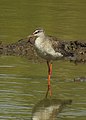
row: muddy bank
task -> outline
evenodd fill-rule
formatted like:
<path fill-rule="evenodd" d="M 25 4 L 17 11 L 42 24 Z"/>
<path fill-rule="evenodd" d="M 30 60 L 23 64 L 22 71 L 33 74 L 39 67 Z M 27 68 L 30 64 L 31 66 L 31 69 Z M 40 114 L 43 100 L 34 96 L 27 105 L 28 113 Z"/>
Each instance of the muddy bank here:
<path fill-rule="evenodd" d="M 37 57 L 37 55 L 34 48 L 34 39 L 36 38 L 28 37 L 27 38 L 19 40 L 18 41 L 18 42 L 10 44 L 3 44 L 3 42 L 0 42 L 0 55 L 5 55 L 12 56 L 10 55 L 15 56 L 23 56 L 30 60 L 32 60 L 36 61 L 37 60 L 42 61 L 41 57 L 40 59 L 38 55 Z"/>
<path fill-rule="evenodd" d="M 38 57 L 34 48 L 34 45 L 35 37 L 28 36 L 28 37 L 24 39 L 18 40 L 18 42 L 10 44 L 2 44 L 4 43 L 0 42 L 0 55 L 6 55 L 19 56 L 23 56 L 27 58 L 28 58 L 28 60 L 40 61 L 40 62 L 45 60 L 41 59 L 39 56 Z M 70 52 L 72 51 L 74 55 L 75 56 L 71 59 L 69 59 L 70 61 L 76 63 L 76 64 L 80 62 L 81 62 L 85 63 L 86 61 L 86 43 L 84 42 L 75 41 L 72 41 L 68 42 L 63 42 L 66 44 L 65 46 L 65 50 L 69 51 Z M 67 44 L 68 48 L 66 48 L 66 46 Z"/>

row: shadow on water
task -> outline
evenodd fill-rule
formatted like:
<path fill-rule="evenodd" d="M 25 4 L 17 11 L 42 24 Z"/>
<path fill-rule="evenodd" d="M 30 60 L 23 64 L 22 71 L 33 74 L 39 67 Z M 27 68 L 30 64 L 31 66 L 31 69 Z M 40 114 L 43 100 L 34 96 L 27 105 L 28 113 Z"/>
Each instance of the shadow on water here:
<path fill-rule="evenodd" d="M 57 116 L 65 106 L 65 105 L 73 103 L 72 102 L 72 100 L 67 100 L 57 99 L 53 99 L 49 98 L 51 99 L 45 98 L 41 100 L 33 107 L 32 116 L 31 120 L 54 120 L 58 117 Z"/>

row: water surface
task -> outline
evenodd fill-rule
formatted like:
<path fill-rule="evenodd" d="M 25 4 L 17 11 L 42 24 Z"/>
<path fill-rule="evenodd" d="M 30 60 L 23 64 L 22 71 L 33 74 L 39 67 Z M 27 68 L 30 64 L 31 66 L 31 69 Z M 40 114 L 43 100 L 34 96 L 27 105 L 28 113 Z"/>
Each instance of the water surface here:
<path fill-rule="evenodd" d="M 2 56 L 0 59 L 0 119 L 5 120 L 11 119 L 14 120 L 18 119 L 19 120 L 23 120 L 21 119 L 27 120 L 31 119 L 32 113 L 32 111 L 36 103 L 42 99 L 44 99 L 47 88 L 47 67 L 45 63 L 33 63 L 28 61 L 27 59 L 18 57 L 10 57 Z M 86 83 L 84 82 L 74 82 L 73 79 L 75 77 L 84 75 L 82 76 L 85 76 L 86 74 L 86 70 L 85 72 L 86 67 L 83 66 L 85 65 L 81 65 L 75 66 L 74 64 L 64 61 L 64 62 L 59 61 L 53 64 L 53 75 L 51 81 L 52 86 L 53 94 L 52 98 L 59 99 L 72 99 L 73 101 L 72 105 L 63 110 L 57 117 L 57 119 L 75 119 L 83 119 L 85 120 L 86 114 L 86 97 L 85 93 L 86 87 Z"/>

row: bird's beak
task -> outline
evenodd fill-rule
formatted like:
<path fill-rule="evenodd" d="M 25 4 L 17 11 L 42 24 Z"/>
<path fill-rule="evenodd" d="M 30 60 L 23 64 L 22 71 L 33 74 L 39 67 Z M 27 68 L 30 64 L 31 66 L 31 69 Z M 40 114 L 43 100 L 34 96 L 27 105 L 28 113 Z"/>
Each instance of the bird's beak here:
<path fill-rule="evenodd" d="M 32 34 L 28 36 L 27 37 L 28 42 L 30 42 L 32 44 L 36 43 L 35 42 L 35 38 L 34 34 Z"/>
<path fill-rule="evenodd" d="M 33 38 L 35 36 L 32 34 L 28 36 L 26 37 L 28 38 Z"/>

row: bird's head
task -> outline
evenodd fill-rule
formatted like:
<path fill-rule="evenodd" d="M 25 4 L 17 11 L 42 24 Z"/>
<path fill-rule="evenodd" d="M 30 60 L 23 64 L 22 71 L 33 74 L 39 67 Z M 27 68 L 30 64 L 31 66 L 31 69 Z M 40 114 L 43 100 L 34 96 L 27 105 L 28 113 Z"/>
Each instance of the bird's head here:
<path fill-rule="evenodd" d="M 43 37 L 45 37 L 45 33 L 43 29 L 41 28 L 37 29 L 31 34 L 32 35 L 27 36 L 28 41 L 32 42 L 30 41 L 33 40 L 35 41 L 37 37 L 45 38 Z"/>
<path fill-rule="evenodd" d="M 44 30 L 42 28 L 38 28 L 40 29 L 36 29 L 33 33 L 33 36 L 39 37 L 43 37 L 44 35 Z"/>

